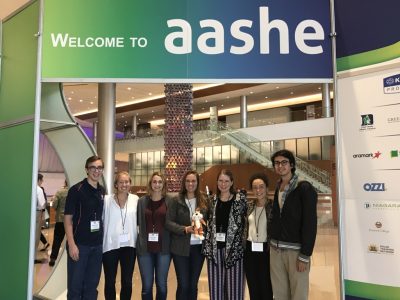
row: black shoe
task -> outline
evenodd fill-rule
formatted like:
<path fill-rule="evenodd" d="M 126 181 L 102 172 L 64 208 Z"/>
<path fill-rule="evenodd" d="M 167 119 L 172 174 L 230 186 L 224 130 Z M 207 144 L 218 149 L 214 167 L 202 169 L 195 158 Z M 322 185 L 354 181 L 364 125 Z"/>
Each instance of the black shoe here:
<path fill-rule="evenodd" d="M 34 264 L 43 264 L 45 261 L 41 259 L 35 259 L 34 262 Z"/>
<path fill-rule="evenodd" d="M 49 266 L 53 267 L 55 265 L 55 261 L 57 260 L 51 258 L 49 262 Z"/>
<path fill-rule="evenodd" d="M 41 250 L 40 248 L 40 251 L 44 251 L 51 245 L 48 243 L 47 242 Z"/>

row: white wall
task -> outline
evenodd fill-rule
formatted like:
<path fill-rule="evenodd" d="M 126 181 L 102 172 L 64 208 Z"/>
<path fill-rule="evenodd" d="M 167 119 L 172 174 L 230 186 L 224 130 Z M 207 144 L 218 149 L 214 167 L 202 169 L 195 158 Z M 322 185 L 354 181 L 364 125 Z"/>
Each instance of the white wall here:
<path fill-rule="evenodd" d="M 282 107 L 280 108 L 269 109 L 251 112 L 248 112 L 248 118 L 247 116 L 248 123 L 248 127 L 252 127 L 257 126 L 274 124 L 281 123 L 285 123 L 290 122 L 291 118 L 290 109 L 287 107 Z M 226 116 L 226 122 L 229 127 L 234 128 L 240 128 L 240 114 L 230 115 Z"/>

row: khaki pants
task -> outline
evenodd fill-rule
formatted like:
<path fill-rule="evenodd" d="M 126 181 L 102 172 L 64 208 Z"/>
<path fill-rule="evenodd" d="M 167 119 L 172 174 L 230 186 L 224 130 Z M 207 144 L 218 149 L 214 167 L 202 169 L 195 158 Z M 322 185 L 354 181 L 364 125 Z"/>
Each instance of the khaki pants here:
<path fill-rule="evenodd" d="M 309 265 L 306 271 L 302 272 L 298 272 L 296 268 L 296 264 L 299 253 L 299 251 L 295 250 L 277 249 L 271 246 L 270 251 L 270 264 L 271 278 L 274 297 L 275 300 L 308 300 L 309 282 L 309 272 L 310 270 Z"/>
<path fill-rule="evenodd" d="M 36 211 L 36 216 L 35 239 L 35 255 L 36 257 L 36 252 L 38 249 L 39 242 L 41 233 L 41 227 L 43 222 L 42 217 L 42 211 Z"/>

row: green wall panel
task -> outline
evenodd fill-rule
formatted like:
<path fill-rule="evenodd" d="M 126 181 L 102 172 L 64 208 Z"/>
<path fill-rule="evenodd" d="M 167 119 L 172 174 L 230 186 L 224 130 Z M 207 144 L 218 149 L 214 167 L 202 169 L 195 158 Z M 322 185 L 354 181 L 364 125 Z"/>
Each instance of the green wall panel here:
<path fill-rule="evenodd" d="M 34 1 L 22 11 L 3 23 L 2 58 L 0 85 L 0 189 L 1 193 L 0 228 L 1 243 L 0 252 L 0 299 L 27 299 L 29 282 L 29 252 L 32 190 L 32 180 L 34 164 L 34 123 L 32 119 L 35 112 L 36 78 L 38 41 L 35 35 L 39 30 L 39 2 Z M 23 123 L 18 123 L 22 119 L 28 119 Z"/>
<path fill-rule="evenodd" d="M 38 32 L 39 12 L 39 6 L 36 2 L 10 19 L 3 23 L 3 40 L 2 59 L 0 89 L 0 122 L 16 119 L 28 115 L 32 115 L 34 112 L 37 59 L 38 39 L 34 35 Z"/>
<path fill-rule="evenodd" d="M 28 267 L 30 224 L 32 177 L 33 130 L 33 122 L 0 130 L 0 158 L 1 162 L 0 185 L 1 196 L 0 225 L 1 246 L 0 251 L 0 299 L 26 299 L 28 280 Z"/>

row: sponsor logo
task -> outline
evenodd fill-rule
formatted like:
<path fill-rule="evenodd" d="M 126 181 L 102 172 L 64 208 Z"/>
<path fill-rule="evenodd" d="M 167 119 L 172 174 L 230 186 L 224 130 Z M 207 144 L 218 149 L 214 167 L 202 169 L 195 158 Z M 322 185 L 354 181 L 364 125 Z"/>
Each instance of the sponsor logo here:
<path fill-rule="evenodd" d="M 366 202 L 363 204 L 364 208 L 368 210 L 370 209 L 375 210 L 384 210 L 399 211 L 400 209 L 400 203 L 395 202 L 381 202 L 381 201 L 376 203 Z"/>
<path fill-rule="evenodd" d="M 388 231 L 385 227 L 384 229 L 383 226 L 382 222 L 378 221 L 377 220 L 374 224 L 374 227 L 369 228 L 369 232 L 382 233 L 389 233 L 389 229 Z"/>
<path fill-rule="evenodd" d="M 366 191 L 371 192 L 382 192 L 386 190 L 385 187 L 385 183 L 366 183 L 363 185 L 363 189 Z"/>
<path fill-rule="evenodd" d="M 357 154 L 353 154 L 353 158 L 370 158 L 375 159 L 379 158 L 382 154 L 380 151 L 378 151 L 374 153 L 365 153 Z"/>
<path fill-rule="evenodd" d="M 387 120 L 388 123 L 396 123 L 400 122 L 400 116 L 396 116 L 394 117 L 388 117 Z"/>
<path fill-rule="evenodd" d="M 393 75 L 389 77 L 384 78 L 383 81 L 383 89 L 385 94 L 389 94 L 400 93 L 400 74 L 396 74 L 398 75 Z"/>
<path fill-rule="evenodd" d="M 388 245 L 382 245 L 372 244 L 372 243 L 368 245 L 368 251 L 369 253 L 380 254 L 385 254 L 392 255 L 395 253 L 395 249 L 392 247 Z"/>
<path fill-rule="evenodd" d="M 390 157 L 393 158 L 398 158 L 399 156 L 399 150 L 391 150 L 390 153 Z"/>
<path fill-rule="evenodd" d="M 371 130 L 375 129 L 374 122 L 374 118 L 373 114 L 364 114 L 366 115 L 361 115 L 361 126 L 360 131 Z"/>

